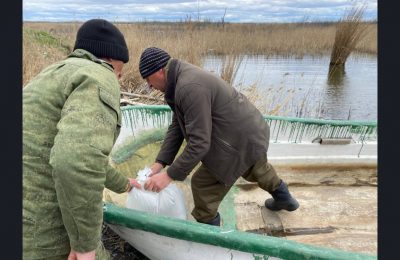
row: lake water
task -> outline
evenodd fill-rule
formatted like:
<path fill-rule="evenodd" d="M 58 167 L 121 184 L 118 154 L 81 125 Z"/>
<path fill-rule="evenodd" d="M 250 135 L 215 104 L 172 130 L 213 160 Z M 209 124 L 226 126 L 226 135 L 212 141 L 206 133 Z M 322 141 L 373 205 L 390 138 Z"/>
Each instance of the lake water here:
<path fill-rule="evenodd" d="M 258 98 L 252 99 L 264 114 L 272 113 L 276 115 L 314 118 L 371 121 L 377 121 L 377 56 L 349 56 L 343 71 L 337 70 L 329 78 L 329 56 L 316 57 L 306 56 L 300 59 L 296 58 L 267 57 L 261 55 L 259 56 L 243 56 L 237 71 L 233 85 L 243 92 L 252 93 L 255 98 L 258 94 Z M 224 57 L 218 56 L 207 56 L 203 62 L 203 67 L 208 70 L 220 74 Z M 253 86 L 253 91 L 249 92 L 249 86 Z"/>

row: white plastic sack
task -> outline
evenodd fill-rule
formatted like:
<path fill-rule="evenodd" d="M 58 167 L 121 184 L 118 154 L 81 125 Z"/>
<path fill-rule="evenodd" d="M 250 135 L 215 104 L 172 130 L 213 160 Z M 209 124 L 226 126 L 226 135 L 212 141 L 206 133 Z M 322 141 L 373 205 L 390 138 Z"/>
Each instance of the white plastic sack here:
<path fill-rule="evenodd" d="M 134 187 L 128 194 L 126 203 L 126 207 L 155 214 L 163 215 L 171 217 L 183 219 L 187 219 L 186 212 L 185 202 L 184 198 L 183 193 L 175 184 L 171 183 L 161 191 L 159 193 L 145 190 L 144 185 L 148 177 L 151 172 L 150 168 L 146 167 L 144 169 L 139 171 L 136 179 L 141 185 L 143 189 L 138 189 Z"/>

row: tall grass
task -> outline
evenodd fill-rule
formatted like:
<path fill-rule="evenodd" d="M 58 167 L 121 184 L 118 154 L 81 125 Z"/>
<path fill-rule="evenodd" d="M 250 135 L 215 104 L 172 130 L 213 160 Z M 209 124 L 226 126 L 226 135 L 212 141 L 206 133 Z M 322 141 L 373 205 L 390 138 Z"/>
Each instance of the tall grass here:
<path fill-rule="evenodd" d="M 32 78 L 36 75 L 43 69 L 50 64 L 64 58 L 69 52 L 68 46 L 63 44 L 61 39 L 54 37 L 46 31 L 27 29 L 23 31 L 23 68 L 23 87 L 27 82 L 28 80 Z"/>
<path fill-rule="evenodd" d="M 144 94 L 147 90 L 143 87 L 143 83 L 138 70 L 138 63 L 141 52 L 147 47 L 154 46 L 164 49 L 173 57 L 187 61 L 199 66 L 202 66 L 202 57 L 208 54 L 235 55 L 251 54 L 255 55 L 260 54 L 270 56 L 277 55 L 289 57 L 301 57 L 306 54 L 316 56 L 329 54 L 333 46 L 336 28 L 336 23 L 297 23 L 275 24 L 235 24 L 227 23 L 223 26 L 219 23 L 205 23 L 193 21 L 189 18 L 182 22 L 170 23 L 147 22 L 143 23 L 116 23 L 125 36 L 130 53 L 130 60 L 124 68 L 125 75 L 121 82 L 124 91 L 140 90 Z M 39 23 L 25 22 L 24 26 L 23 57 L 24 71 L 23 80 L 24 84 L 44 67 L 66 56 L 65 52 L 53 47 L 45 46 L 37 41 L 32 41 L 29 34 L 25 34 L 27 29 L 46 32 L 53 37 L 61 40 L 63 44 L 72 49 L 77 31 L 81 23 Z M 366 36 L 359 43 L 353 52 L 357 53 L 364 53 L 377 54 L 376 23 L 364 23 L 369 29 Z"/>
<path fill-rule="evenodd" d="M 336 66 L 337 65 L 344 65 L 346 61 L 349 56 L 356 48 L 366 34 L 368 28 L 362 19 L 366 6 L 364 5 L 362 6 L 354 7 L 337 23 L 336 29 L 335 38 L 331 54 L 330 65 Z"/>
<path fill-rule="evenodd" d="M 189 17 L 182 22 L 168 23 L 153 22 L 133 23 L 115 23 L 124 35 L 130 52 L 130 60 L 124 67 L 123 77 L 120 81 L 122 91 L 151 96 L 162 99 L 164 94 L 156 90 L 150 90 L 140 75 L 138 65 L 141 52 L 147 47 L 154 46 L 164 49 L 173 57 L 183 60 L 202 67 L 203 57 L 207 55 L 225 55 L 220 76 L 229 83 L 233 85 L 244 55 L 258 55 L 292 57 L 300 58 L 305 55 L 318 56 L 330 54 L 334 45 L 337 27 L 347 22 L 333 23 L 320 22 L 310 23 L 252 24 L 244 24 L 197 22 Z M 44 23 L 24 22 L 23 27 L 23 85 L 47 66 L 54 62 L 65 58 L 73 47 L 77 31 L 82 23 L 75 22 L 69 23 Z M 257 82 L 252 85 L 240 87 L 252 102 L 265 114 L 284 115 L 290 111 L 295 111 L 296 115 L 302 116 L 310 115 L 317 112 L 316 117 L 323 113 L 322 103 L 315 109 L 310 109 L 309 97 L 305 96 L 301 105 L 293 104 L 294 91 L 283 86 L 277 90 L 261 93 L 257 89 Z M 364 36 L 359 38 L 358 43 L 352 50 L 355 54 L 377 54 L 377 22 L 360 22 L 366 28 Z M 160 102 L 149 99 L 141 99 L 134 102 L 153 104 Z"/>
<path fill-rule="evenodd" d="M 231 54 L 225 56 L 222 62 L 222 67 L 220 77 L 224 80 L 230 85 L 233 86 L 235 78 L 236 78 L 238 70 L 243 60 L 243 56 L 236 54 Z"/>

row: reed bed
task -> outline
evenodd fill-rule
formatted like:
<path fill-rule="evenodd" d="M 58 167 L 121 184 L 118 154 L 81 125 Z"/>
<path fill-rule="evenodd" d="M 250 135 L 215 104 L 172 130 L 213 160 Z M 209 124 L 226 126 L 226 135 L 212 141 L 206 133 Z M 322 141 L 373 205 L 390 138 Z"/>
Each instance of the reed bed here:
<path fill-rule="evenodd" d="M 362 20 L 363 16 L 366 6 L 353 7 L 337 24 L 334 43 L 332 50 L 331 55 L 330 65 L 335 66 L 344 65 L 347 59 L 353 51 L 355 51 L 357 46 L 366 34 L 369 28 L 366 25 Z"/>
<path fill-rule="evenodd" d="M 222 69 L 220 75 L 222 79 L 228 83 L 228 84 L 233 85 L 234 81 L 237 76 L 237 73 L 240 66 L 243 60 L 243 56 L 242 55 L 234 54 L 230 54 L 225 56 L 223 61 L 222 62 Z"/>
<path fill-rule="evenodd" d="M 124 90 L 129 91 L 141 86 L 143 82 L 138 71 L 138 63 L 140 54 L 146 47 L 155 46 L 165 49 L 174 57 L 179 58 L 200 66 L 202 57 L 207 54 L 223 55 L 232 54 L 247 54 L 256 55 L 260 54 L 270 56 L 276 55 L 288 57 L 302 57 L 306 55 L 328 55 L 331 51 L 334 43 L 336 28 L 336 23 L 299 23 L 277 24 L 234 24 L 202 23 L 190 21 L 176 23 L 160 23 L 156 22 L 134 23 L 118 23 L 117 25 L 125 35 L 130 52 L 130 61 L 125 68 L 125 76 L 121 82 Z M 45 46 L 25 33 L 27 29 L 34 31 L 45 32 L 61 41 L 65 46 L 73 47 L 76 32 L 81 23 L 42 23 L 24 22 L 23 61 L 24 71 L 23 80 L 24 84 L 42 68 L 67 55 L 64 51 Z M 363 23 L 368 29 L 367 33 L 354 49 L 356 54 L 377 54 L 377 24 L 373 22 Z"/>
<path fill-rule="evenodd" d="M 154 46 L 164 49 L 173 57 L 181 59 L 201 67 L 204 55 L 224 55 L 224 60 L 220 76 L 232 85 L 242 59 L 243 55 L 259 55 L 302 58 L 304 55 L 319 56 L 330 54 L 334 46 L 336 30 L 340 24 L 328 22 L 264 24 L 244 24 L 197 22 L 187 19 L 186 21 L 171 23 L 152 22 L 132 23 L 115 23 L 125 35 L 130 54 L 130 60 L 124 67 L 124 73 L 120 83 L 123 91 L 152 97 L 156 99 L 149 99 L 136 97 L 130 104 L 140 103 L 151 104 L 162 104 L 163 94 L 156 90 L 150 90 L 140 75 L 138 65 L 141 52 L 147 47 Z M 73 47 L 77 30 L 82 23 L 78 22 L 61 23 L 23 22 L 23 86 L 44 68 L 54 62 L 66 57 Z M 301 116 L 309 114 L 306 107 L 291 104 L 294 93 L 286 90 L 281 90 L 271 94 L 257 93 L 256 86 L 239 86 L 262 111 L 269 114 L 283 115 L 289 110 L 294 111 Z M 361 22 L 366 29 L 364 37 L 360 38 L 353 50 L 354 55 L 377 55 L 377 22 Z M 323 106 L 318 106 L 313 113 L 319 115 Z"/>

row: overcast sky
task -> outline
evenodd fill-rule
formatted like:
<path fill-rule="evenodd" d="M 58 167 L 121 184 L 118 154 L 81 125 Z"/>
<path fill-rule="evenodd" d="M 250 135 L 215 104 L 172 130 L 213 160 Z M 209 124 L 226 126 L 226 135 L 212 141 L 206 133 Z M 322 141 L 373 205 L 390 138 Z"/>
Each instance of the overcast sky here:
<path fill-rule="evenodd" d="M 101 18 L 113 21 L 177 21 L 184 20 L 190 17 L 195 20 L 203 20 L 220 21 L 226 9 L 225 21 L 230 22 L 287 22 L 320 21 L 338 21 L 346 11 L 354 5 L 365 3 L 367 7 L 364 18 L 368 20 L 377 20 L 377 0 L 325 0 L 321 1 L 311 0 L 204 0 L 151 0 L 147 1 L 125 0 L 23 0 L 23 21 L 84 21 L 94 18 Z"/>

